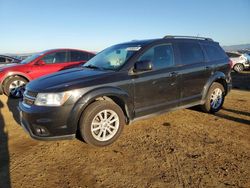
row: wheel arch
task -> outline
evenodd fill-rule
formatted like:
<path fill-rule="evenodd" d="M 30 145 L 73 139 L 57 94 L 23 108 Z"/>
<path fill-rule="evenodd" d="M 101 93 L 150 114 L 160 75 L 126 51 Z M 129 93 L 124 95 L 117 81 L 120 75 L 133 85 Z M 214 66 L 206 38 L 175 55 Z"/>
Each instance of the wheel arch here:
<path fill-rule="evenodd" d="M 20 77 L 28 81 L 26 82 L 28 82 L 32 79 L 30 78 L 26 75 L 22 73 L 18 72 L 13 72 L 6 74 L 2 80 L 1 85 L 2 88 L 5 94 L 4 87 L 7 81 L 11 78 L 16 77 Z"/>
<path fill-rule="evenodd" d="M 123 111 L 124 115 L 126 118 L 126 124 L 129 124 L 130 121 L 133 117 L 133 105 L 132 101 L 127 92 L 119 88 L 115 87 L 102 87 L 104 88 L 100 88 L 92 90 L 83 95 L 76 103 L 73 108 L 71 112 L 71 117 L 68 123 L 72 123 L 75 128 L 75 131 L 77 131 L 79 124 L 79 123 L 81 116 L 86 108 L 91 104 L 96 101 L 101 100 L 107 100 L 113 102 L 119 106 L 120 106 Z"/>
<path fill-rule="evenodd" d="M 202 103 L 204 103 L 206 99 L 209 89 L 214 82 L 218 82 L 219 83 L 223 86 L 225 91 L 225 95 L 227 95 L 228 91 L 228 83 L 227 83 L 225 74 L 222 72 L 215 72 L 213 76 L 209 78 L 209 79 L 205 85 L 202 92 Z"/>

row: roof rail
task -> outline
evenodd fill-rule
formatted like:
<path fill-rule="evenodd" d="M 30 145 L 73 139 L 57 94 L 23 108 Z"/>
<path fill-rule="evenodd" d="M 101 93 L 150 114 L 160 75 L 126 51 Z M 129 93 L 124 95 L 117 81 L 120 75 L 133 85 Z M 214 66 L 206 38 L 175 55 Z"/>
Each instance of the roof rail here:
<path fill-rule="evenodd" d="M 173 38 L 177 38 L 192 39 L 197 39 L 204 40 L 213 41 L 213 39 L 204 37 L 192 36 L 185 36 L 171 35 L 167 35 L 162 38 L 166 39 Z"/>

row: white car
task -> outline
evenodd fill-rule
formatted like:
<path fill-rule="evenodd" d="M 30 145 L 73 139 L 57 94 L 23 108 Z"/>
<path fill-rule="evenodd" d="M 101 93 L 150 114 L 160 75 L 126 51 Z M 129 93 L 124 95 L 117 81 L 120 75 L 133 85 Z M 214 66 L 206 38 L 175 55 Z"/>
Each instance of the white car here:
<path fill-rule="evenodd" d="M 249 64 L 250 62 L 250 50 L 249 52 L 245 52 L 243 55 L 245 56 L 243 57 L 246 57 L 248 61 Z"/>
<path fill-rule="evenodd" d="M 249 68 L 250 65 L 246 57 L 243 55 L 239 53 L 231 52 L 226 52 L 232 62 L 232 69 L 237 72 L 241 72 L 246 69 Z"/>

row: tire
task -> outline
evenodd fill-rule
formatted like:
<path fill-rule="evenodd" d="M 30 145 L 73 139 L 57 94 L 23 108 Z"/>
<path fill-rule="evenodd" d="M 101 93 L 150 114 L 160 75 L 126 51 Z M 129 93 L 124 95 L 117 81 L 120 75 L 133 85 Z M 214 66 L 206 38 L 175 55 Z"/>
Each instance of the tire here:
<path fill-rule="evenodd" d="M 13 77 L 12 77 L 7 80 L 6 81 L 4 85 L 4 91 L 6 95 L 11 97 L 14 98 L 21 98 L 23 96 L 24 88 L 28 81 L 25 79 L 21 77 L 17 76 Z"/>
<path fill-rule="evenodd" d="M 206 101 L 201 107 L 204 112 L 210 113 L 214 113 L 219 111 L 222 107 L 224 102 L 225 96 L 225 90 L 222 84 L 215 82 L 210 86 L 206 99 Z"/>
<path fill-rule="evenodd" d="M 120 135 L 124 127 L 125 123 L 125 117 L 123 112 L 121 108 L 113 102 L 108 101 L 104 100 L 100 100 L 102 101 L 97 101 L 89 105 L 84 111 L 80 119 L 80 122 L 79 127 L 81 136 L 85 142 L 91 145 L 101 147 L 109 145 L 113 143 Z M 105 119 L 105 113 L 107 114 Z M 110 117 L 113 116 L 112 118 Z M 111 118 L 110 120 L 108 119 Z M 116 121 L 114 120 L 117 119 Z"/>
<path fill-rule="evenodd" d="M 239 73 L 243 71 L 244 69 L 244 65 L 242 64 L 236 63 L 238 64 L 235 64 L 233 68 L 234 70 L 235 71 Z"/>

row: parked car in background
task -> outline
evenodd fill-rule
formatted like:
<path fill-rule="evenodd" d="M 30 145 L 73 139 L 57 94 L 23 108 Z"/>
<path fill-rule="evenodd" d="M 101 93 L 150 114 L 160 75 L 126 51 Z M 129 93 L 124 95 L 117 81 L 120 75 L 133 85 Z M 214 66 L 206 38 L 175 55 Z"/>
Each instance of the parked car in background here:
<path fill-rule="evenodd" d="M 168 36 L 158 39 L 135 41 L 115 45 L 106 49 L 99 53 L 80 68 L 76 68 L 59 72 L 39 78 L 27 84 L 23 99 L 19 104 L 20 116 L 22 126 L 26 129 L 33 138 L 44 140 L 72 138 L 75 137 L 76 133 L 80 133 L 85 142 L 97 146 L 105 146 L 114 142 L 122 132 L 124 125 L 136 120 L 172 110 L 187 108 L 193 106 L 200 105 L 205 112 L 215 113 L 221 109 L 225 98 L 232 86 L 230 72 L 230 60 L 218 43 L 209 38 L 193 37 Z"/>
<path fill-rule="evenodd" d="M 249 65 L 250 63 L 250 52 L 246 52 L 242 55 L 247 59 Z"/>
<path fill-rule="evenodd" d="M 245 69 L 249 68 L 250 65 L 246 57 L 243 55 L 239 53 L 233 52 L 226 52 L 226 53 L 232 62 L 232 66 L 231 64 L 233 70 L 237 72 L 241 72 Z"/>
<path fill-rule="evenodd" d="M 20 59 L 9 56 L 4 55 L 0 55 L 0 67 L 1 67 L 11 64 L 19 63 L 22 61 Z"/>
<path fill-rule="evenodd" d="M 22 60 L 26 59 L 27 58 L 32 55 L 34 54 L 29 54 L 31 55 L 21 55 L 18 57 Z"/>
<path fill-rule="evenodd" d="M 28 57 L 22 61 L 18 64 L 13 64 L 0 68 L 0 94 L 4 94 L 8 96 L 15 97 L 17 98 L 22 96 L 23 89 L 27 82 L 29 81 L 45 75 L 66 69 L 72 68 L 80 65 L 92 58 L 95 54 L 86 51 L 71 49 L 52 49 L 54 50 L 49 50 L 38 53 Z"/>

